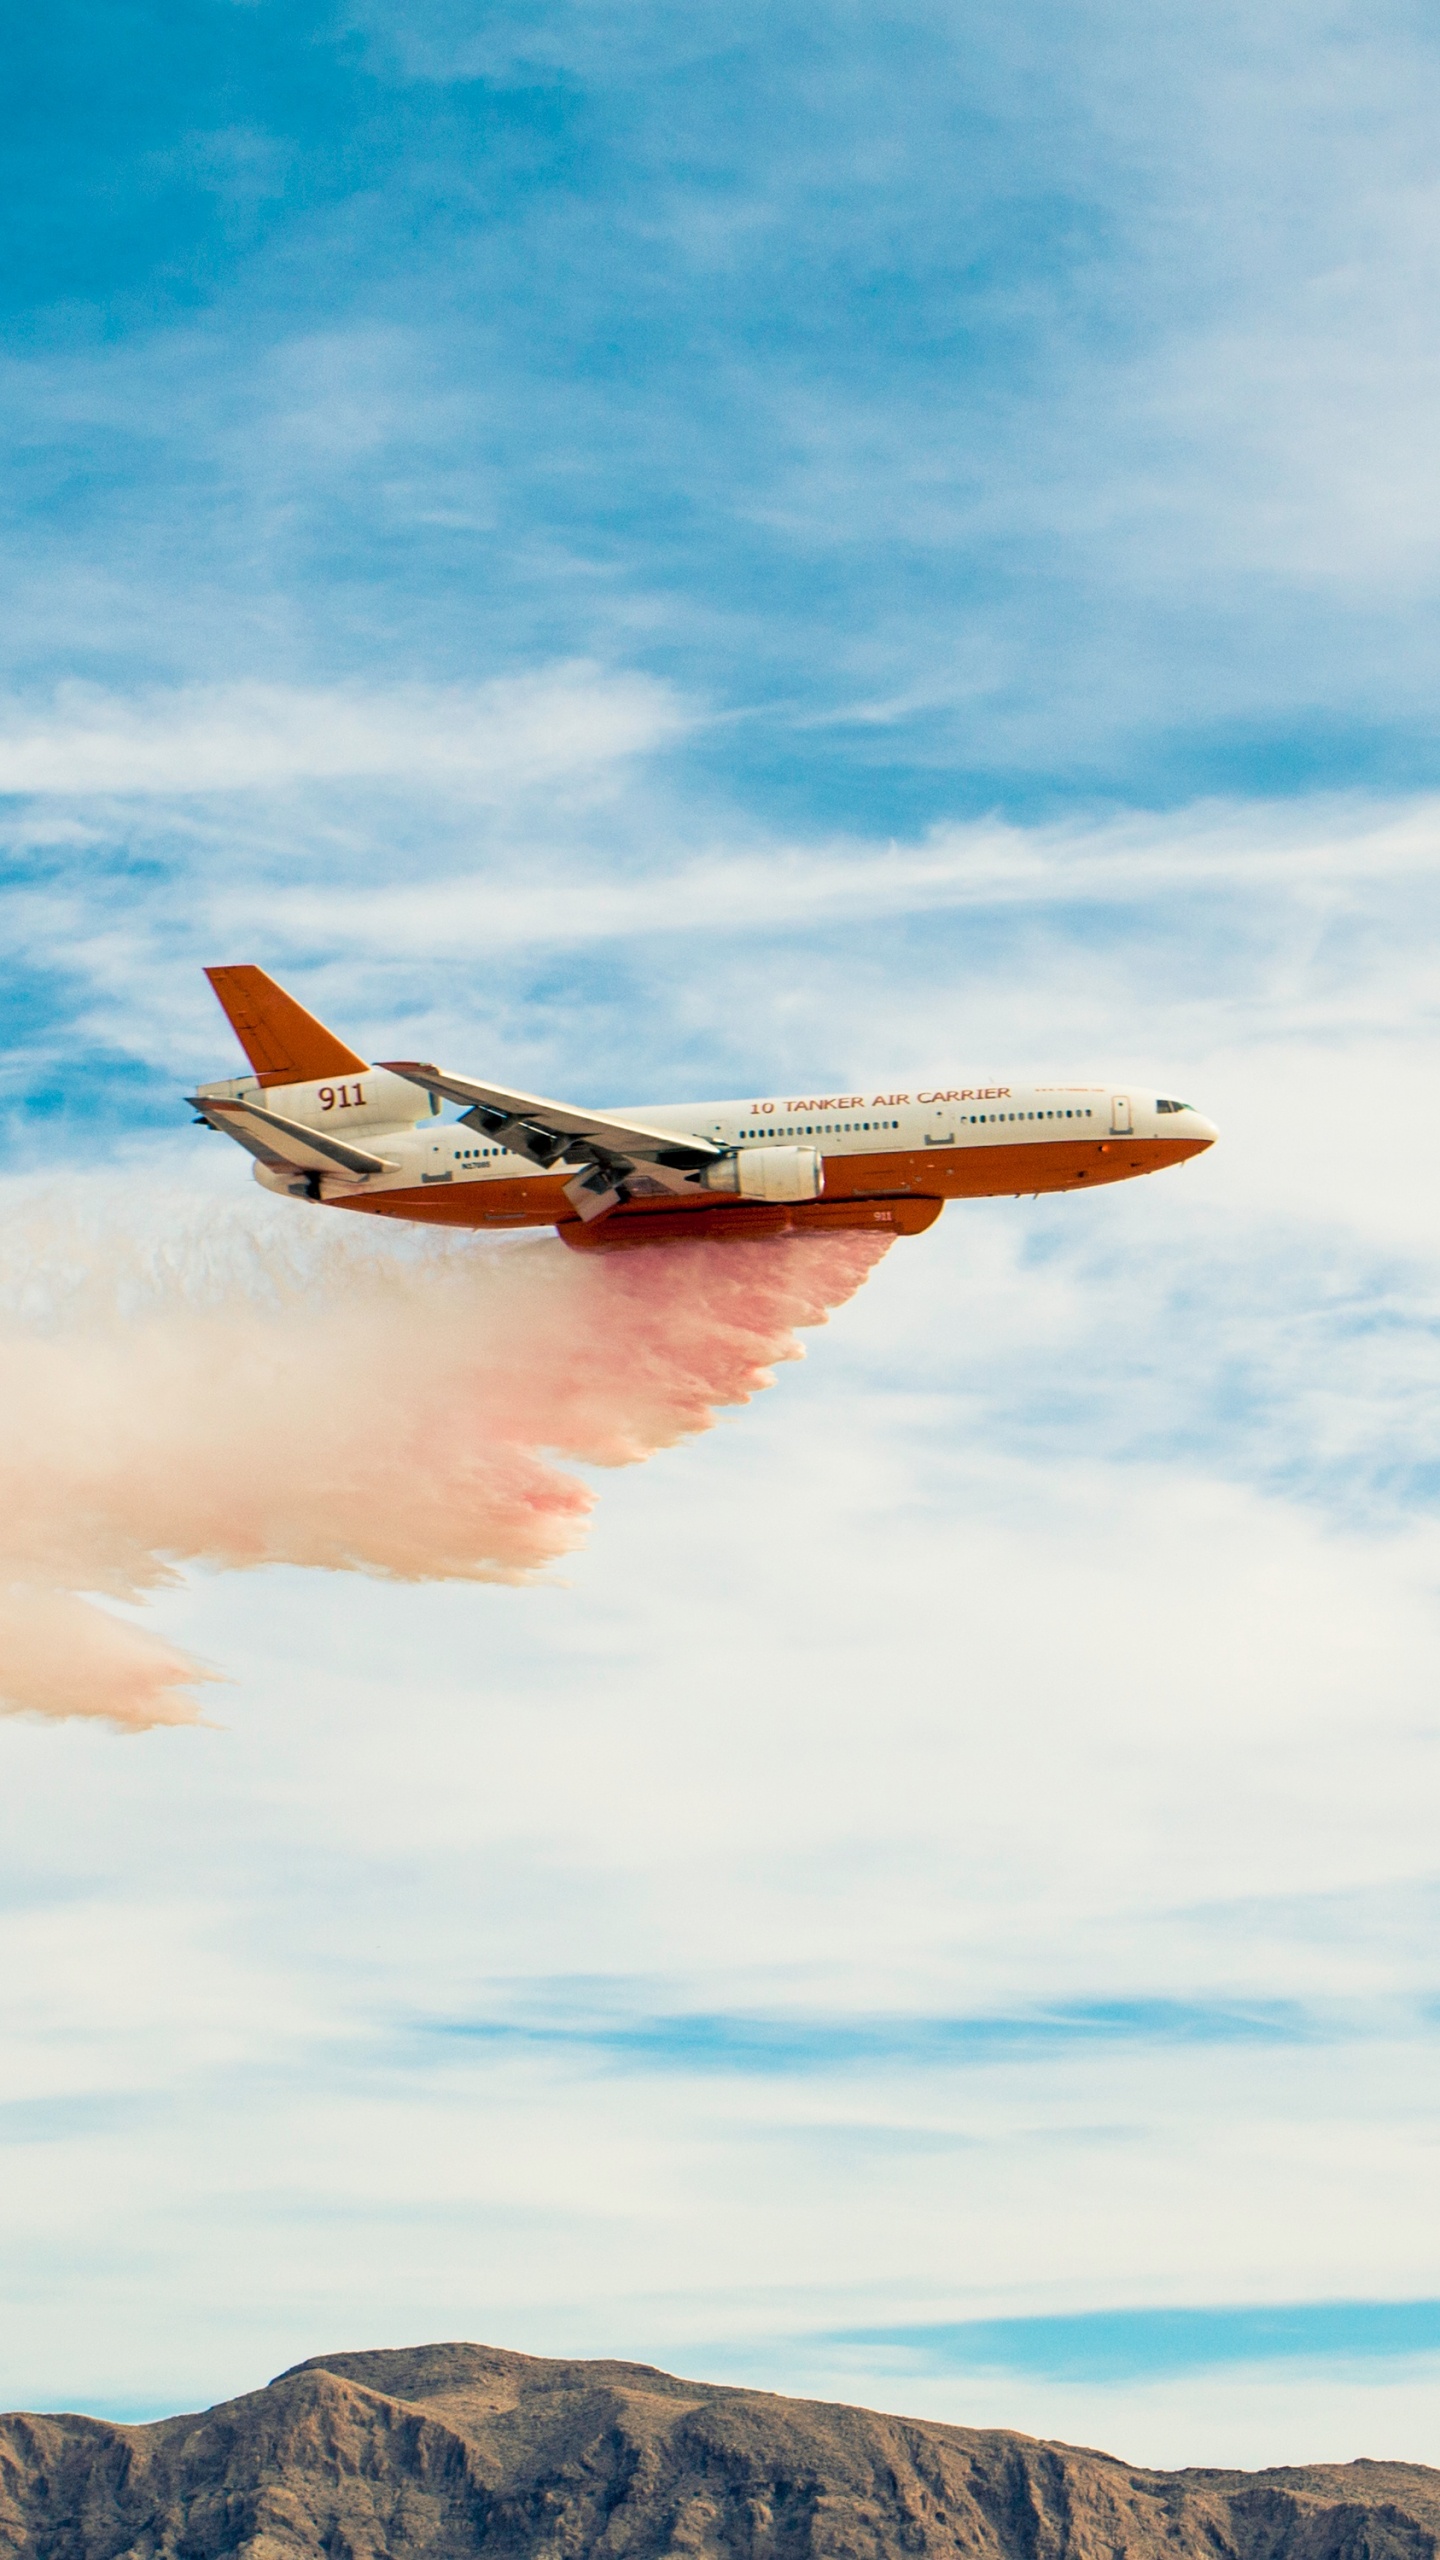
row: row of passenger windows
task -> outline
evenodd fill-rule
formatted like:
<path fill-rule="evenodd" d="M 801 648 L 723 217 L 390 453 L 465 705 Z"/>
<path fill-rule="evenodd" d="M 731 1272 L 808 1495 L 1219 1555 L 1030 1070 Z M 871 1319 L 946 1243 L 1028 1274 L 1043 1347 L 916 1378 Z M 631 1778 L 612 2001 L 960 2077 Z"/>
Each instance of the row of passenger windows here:
<path fill-rule="evenodd" d="M 887 1120 L 860 1123 L 773 1125 L 747 1130 L 741 1133 L 741 1142 L 789 1137 L 876 1131 L 899 1128 L 900 1122 Z"/>
<path fill-rule="evenodd" d="M 779 1138 L 877 1131 L 900 1128 L 898 1119 L 857 1123 L 789 1125 L 747 1129 L 741 1133 L 741 1142 Z M 1000 1121 L 1073 1119 L 1093 1116 L 1090 1108 L 1079 1109 L 959 1115 L 961 1125 L 987 1125 Z"/>

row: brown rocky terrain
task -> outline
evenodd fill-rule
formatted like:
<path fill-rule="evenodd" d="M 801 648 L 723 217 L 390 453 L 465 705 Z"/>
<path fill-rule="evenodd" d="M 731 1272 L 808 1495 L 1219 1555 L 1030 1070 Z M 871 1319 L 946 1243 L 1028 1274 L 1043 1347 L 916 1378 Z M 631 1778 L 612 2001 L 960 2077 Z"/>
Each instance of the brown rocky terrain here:
<path fill-rule="evenodd" d="M 258 2391 L 199 2414 L 130 2427 L 79 2416 L 0 2417 L 0 2552 L 42 2560 L 295 2560 L 295 2554 L 450 2560 L 866 2560 L 1293 2560 L 1434 2560 L 1440 2528 L 1440 2471 L 1403 2463 L 1368 2462 L 1255 2472 L 1150 2472 L 1106 2455 L 1024 2437 L 690 2382 L 632 2363 L 552 2361 L 466 2344 L 316 2357 Z"/>

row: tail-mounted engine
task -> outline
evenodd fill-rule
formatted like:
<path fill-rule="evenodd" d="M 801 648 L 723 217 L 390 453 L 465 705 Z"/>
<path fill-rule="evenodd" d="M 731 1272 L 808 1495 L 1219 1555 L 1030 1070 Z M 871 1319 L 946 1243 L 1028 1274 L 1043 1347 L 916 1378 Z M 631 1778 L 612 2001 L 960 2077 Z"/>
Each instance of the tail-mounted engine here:
<path fill-rule="evenodd" d="M 811 1146 L 777 1146 L 745 1149 L 704 1166 L 699 1176 L 699 1186 L 711 1192 L 730 1192 L 748 1199 L 777 1203 L 796 1202 L 818 1198 L 824 1189 L 824 1172 L 821 1151 Z"/>

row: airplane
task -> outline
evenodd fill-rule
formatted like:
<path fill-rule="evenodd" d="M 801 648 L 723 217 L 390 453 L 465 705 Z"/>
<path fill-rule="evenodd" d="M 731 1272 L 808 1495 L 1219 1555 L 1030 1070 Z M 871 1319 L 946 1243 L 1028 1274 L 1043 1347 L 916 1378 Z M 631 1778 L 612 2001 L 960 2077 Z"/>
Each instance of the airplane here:
<path fill-rule="evenodd" d="M 595 1251 L 701 1237 L 718 1240 L 844 1229 L 913 1236 L 933 1224 L 947 1200 L 1098 1188 L 1182 1162 L 1213 1146 L 1219 1131 L 1189 1104 L 1133 1085 L 937 1081 L 907 1090 L 852 1090 L 593 1112 L 414 1061 L 367 1062 L 257 965 L 228 965 L 205 972 L 250 1064 L 250 1075 L 202 1084 L 189 1099 L 200 1121 L 232 1138 L 254 1158 L 254 1178 L 269 1191 L 382 1216 L 483 1231 L 551 1226 L 572 1250 Z M 446 1103 L 459 1107 L 458 1120 L 440 1118 Z"/>

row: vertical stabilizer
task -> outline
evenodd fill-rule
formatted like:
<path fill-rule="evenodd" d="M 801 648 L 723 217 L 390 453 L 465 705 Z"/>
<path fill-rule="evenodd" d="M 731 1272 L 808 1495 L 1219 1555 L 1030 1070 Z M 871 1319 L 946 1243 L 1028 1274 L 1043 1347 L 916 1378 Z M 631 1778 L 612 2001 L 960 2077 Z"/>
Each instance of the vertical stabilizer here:
<path fill-rule="evenodd" d="M 284 1086 L 368 1072 L 369 1064 L 304 1008 L 257 965 L 209 967 L 204 971 L 262 1087 Z"/>

